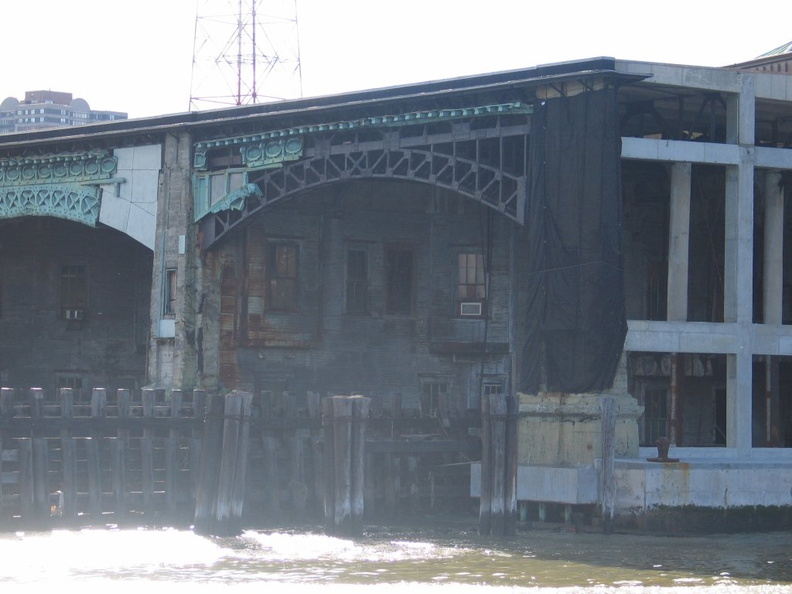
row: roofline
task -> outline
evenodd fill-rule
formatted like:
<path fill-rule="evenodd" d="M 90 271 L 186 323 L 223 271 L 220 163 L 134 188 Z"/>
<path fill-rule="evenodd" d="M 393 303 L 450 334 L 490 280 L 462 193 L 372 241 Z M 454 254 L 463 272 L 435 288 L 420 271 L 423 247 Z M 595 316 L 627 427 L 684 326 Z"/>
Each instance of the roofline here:
<path fill-rule="evenodd" d="M 42 129 L 0 135 L 0 147 L 5 148 L 23 144 L 31 145 L 55 142 L 84 140 L 88 137 L 100 137 L 116 136 L 134 133 L 154 133 L 179 127 L 193 128 L 230 121 L 259 119 L 263 116 L 274 117 L 308 111 L 322 111 L 365 104 L 377 101 L 393 101 L 414 98 L 424 99 L 463 91 L 474 92 L 512 88 L 526 84 L 572 79 L 583 75 L 606 74 L 637 79 L 642 77 L 617 72 L 615 57 L 597 57 L 582 60 L 562 62 L 519 69 L 367 90 L 284 101 L 189 112 L 88 124 L 76 127 Z"/>

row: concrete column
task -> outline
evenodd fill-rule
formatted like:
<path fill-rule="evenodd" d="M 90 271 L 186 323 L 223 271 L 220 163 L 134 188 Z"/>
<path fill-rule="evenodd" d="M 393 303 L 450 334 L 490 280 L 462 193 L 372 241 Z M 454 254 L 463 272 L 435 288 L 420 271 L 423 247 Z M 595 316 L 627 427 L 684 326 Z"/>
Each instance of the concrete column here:
<path fill-rule="evenodd" d="M 667 298 L 667 321 L 686 321 L 688 310 L 689 233 L 691 187 L 692 165 L 688 163 L 674 163 L 672 167 L 670 207 Z"/>
<path fill-rule="evenodd" d="M 783 246 L 784 196 L 781 171 L 768 171 L 765 176 L 764 185 L 764 252 L 763 275 L 763 322 L 767 324 L 780 325 L 782 321 L 783 271 Z"/>
<path fill-rule="evenodd" d="M 752 353 L 741 351 L 739 354 L 727 354 L 727 447 L 735 448 L 739 456 L 749 456 L 752 445 Z"/>
<path fill-rule="evenodd" d="M 724 308 L 724 322 L 752 323 L 753 303 L 753 191 L 754 173 L 752 151 L 743 150 L 740 165 L 726 167 L 725 214 Z"/>
<path fill-rule="evenodd" d="M 753 345 L 751 329 L 753 318 L 753 237 L 755 106 L 754 76 L 750 74 L 741 75 L 741 90 L 739 95 L 731 95 L 727 100 L 727 141 L 731 143 L 737 142 L 740 146 L 740 160 L 738 165 L 726 167 L 725 216 L 724 309 L 724 322 L 736 323 L 737 339 L 734 353 L 727 355 L 727 446 L 736 448 L 739 456 L 749 456 L 752 445 L 752 407 L 753 385 L 752 377 Z"/>
<path fill-rule="evenodd" d="M 751 73 L 740 73 L 740 80 L 741 90 L 739 94 L 733 93 L 726 96 L 726 143 L 733 144 L 753 145 L 755 141 L 755 75 Z"/>

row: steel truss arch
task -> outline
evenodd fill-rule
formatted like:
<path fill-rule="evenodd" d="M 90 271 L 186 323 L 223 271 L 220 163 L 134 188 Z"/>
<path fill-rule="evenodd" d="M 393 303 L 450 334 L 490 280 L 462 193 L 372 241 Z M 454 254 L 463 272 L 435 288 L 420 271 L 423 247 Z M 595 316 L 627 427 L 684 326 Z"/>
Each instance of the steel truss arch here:
<path fill-rule="evenodd" d="M 358 179 L 405 180 L 431 184 L 456 192 L 494 209 L 522 225 L 524 221 L 524 211 L 527 181 L 523 166 L 521 175 L 508 173 L 502 168 L 456 155 L 454 151 L 442 152 L 426 147 L 387 149 L 376 148 L 339 150 L 312 156 L 263 173 L 254 182 L 261 192 L 246 192 L 244 201 L 237 201 L 233 207 L 209 214 L 201 220 L 200 227 L 203 237 L 203 249 L 208 249 L 243 226 L 256 215 L 279 202 L 319 186 Z"/>

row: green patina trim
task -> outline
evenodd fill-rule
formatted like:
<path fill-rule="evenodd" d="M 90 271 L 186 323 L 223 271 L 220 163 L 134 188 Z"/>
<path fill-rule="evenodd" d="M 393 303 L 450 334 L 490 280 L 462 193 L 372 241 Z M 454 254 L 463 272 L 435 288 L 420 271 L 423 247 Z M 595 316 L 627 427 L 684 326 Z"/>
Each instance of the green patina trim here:
<path fill-rule="evenodd" d="M 117 159 L 104 150 L 70 154 L 0 159 L 0 187 L 16 187 L 45 184 L 56 184 L 99 181 L 111 178 L 115 174 L 117 167 Z"/>
<path fill-rule="evenodd" d="M 196 143 L 194 165 L 197 170 L 207 168 L 206 152 L 211 149 L 230 146 L 243 145 L 241 149 L 243 156 L 252 152 L 257 156 L 272 151 L 273 159 L 268 162 L 253 160 L 247 166 L 252 167 L 299 158 L 302 152 L 302 142 L 300 138 L 299 155 L 295 145 L 289 150 L 291 139 L 305 135 L 327 132 L 353 130 L 370 127 L 394 127 L 495 115 L 520 114 L 530 115 L 533 111 L 533 106 L 521 102 L 462 108 L 455 108 L 419 111 L 393 115 L 374 116 L 360 119 L 294 127 L 244 136 L 218 139 Z M 277 146 L 277 142 L 284 143 Z"/>
<path fill-rule="evenodd" d="M 244 208 L 247 198 L 251 196 L 264 197 L 261 189 L 255 184 L 250 183 L 228 194 L 204 213 L 201 216 L 211 213 L 215 213 L 227 210 L 240 210 Z"/>
<path fill-rule="evenodd" d="M 0 187 L 0 218 L 7 219 L 28 216 L 51 216 L 78 222 L 95 227 L 98 221 L 100 208 L 99 187 L 91 187 L 51 184 L 45 185 L 30 185 L 16 188 Z"/>

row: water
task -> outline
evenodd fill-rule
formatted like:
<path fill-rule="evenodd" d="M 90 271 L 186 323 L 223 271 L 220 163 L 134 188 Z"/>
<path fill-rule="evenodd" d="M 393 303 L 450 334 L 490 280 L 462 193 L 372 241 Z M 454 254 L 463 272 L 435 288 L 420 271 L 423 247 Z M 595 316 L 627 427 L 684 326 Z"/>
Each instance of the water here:
<path fill-rule="evenodd" d="M 3 593 L 36 592 L 55 586 L 63 592 L 78 586 L 82 592 L 133 592 L 137 594 L 226 592 L 233 594 L 264 591 L 331 594 L 370 591 L 374 585 L 378 592 L 482 593 L 549 592 L 600 593 L 612 592 L 725 593 L 792 593 L 792 533 L 780 533 L 697 537 L 671 537 L 636 535 L 609 535 L 541 530 L 523 532 L 509 540 L 479 538 L 474 531 L 457 530 L 443 534 L 373 530 L 359 539 L 342 539 L 308 531 L 250 531 L 237 538 L 205 538 L 184 529 L 87 529 L 76 531 L 0 534 L 0 588 Z"/>

